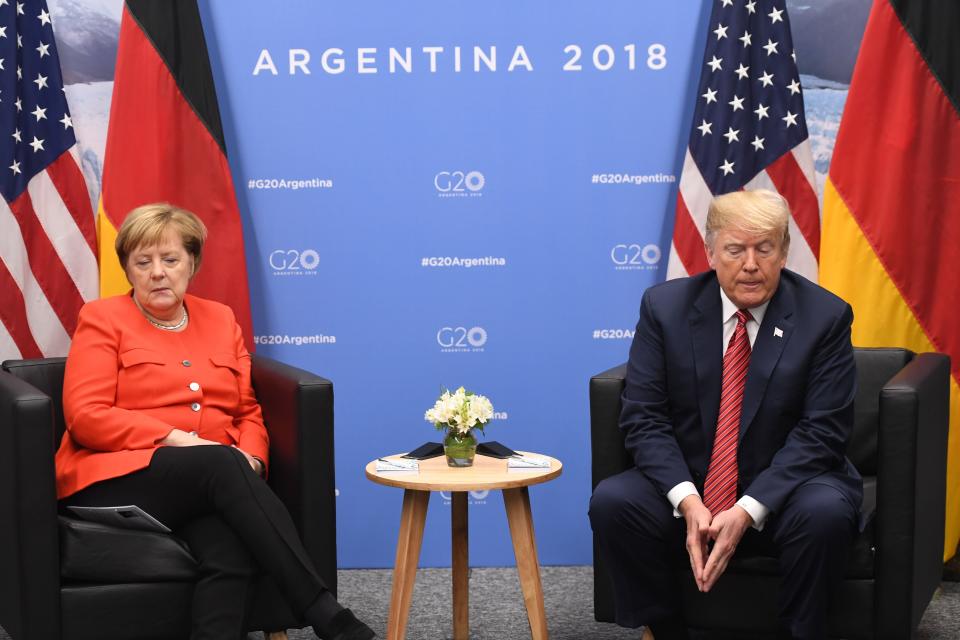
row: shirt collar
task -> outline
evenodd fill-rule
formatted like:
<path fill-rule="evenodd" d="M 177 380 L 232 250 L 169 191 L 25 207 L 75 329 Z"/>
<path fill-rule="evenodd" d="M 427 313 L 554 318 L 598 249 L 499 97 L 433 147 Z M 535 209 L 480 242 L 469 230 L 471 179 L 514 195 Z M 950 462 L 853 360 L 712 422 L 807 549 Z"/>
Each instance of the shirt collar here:
<path fill-rule="evenodd" d="M 721 287 L 720 292 L 722 307 L 722 321 L 724 325 L 732 318 L 739 309 L 728 297 Z M 758 326 L 762 324 L 763 318 L 770 302 L 770 299 L 762 304 L 748 309 L 752 317 L 756 322 Z"/>

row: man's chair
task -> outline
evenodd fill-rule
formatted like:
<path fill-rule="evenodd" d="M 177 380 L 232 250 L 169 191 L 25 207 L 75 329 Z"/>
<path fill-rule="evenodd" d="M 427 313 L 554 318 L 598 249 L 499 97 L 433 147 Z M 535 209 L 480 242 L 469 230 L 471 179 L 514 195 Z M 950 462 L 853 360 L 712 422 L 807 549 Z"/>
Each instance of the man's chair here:
<path fill-rule="evenodd" d="M 938 353 L 915 354 L 899 348 L 856 348 L 855 352 L 858 380 L 854 427 L 847 453 L 863 477 L 865 529 L 855 541 L 841 586 L 832 599 L 828 625 L 830 636 L 855 639 L 879 638 L 902 639 L 912 636 L 942 575 L 950 358 Z M 775 632 L 779 577 L 776 559 L 767 557 L 735 558 L 710 594 L 698 593 L 687 563 L 677 569 L 683 587 L 684 615 L 691 628 L 718 630 L 738 634 Z M 605 478 L 634 466 L 625 450 L 618 425 L 626 366 L 622 365 L 591 378 L 590 399 L 593 488 Z M 594 611 L 597 621 L 614 621 L 612 590 L 607 571 L 594 544 Z"/>
<path fill-rule="evenodd" d="M 184 543 L 170 535 L 116 528 L 58 516 L 54 476 L 54 455 L 65 428 L 62 412 L 62 390 L 65 358 L 4 362 L 0 371 L 0 624 L 14 640 L 79 640 L 180 639 L 189 637 L 191 600 L 197 565 Z M 331 381 L 263 357 L 253 356 L 252 379 L 271 439 L 270 485 L 286 505 L 321 576 L 335 594 L 336 566 L 333 390 Z M 250 630 L 274 630 L 305 626 L 295 617 L 269 577 L 262 577 L 258 586 L 247 625 Z"/>

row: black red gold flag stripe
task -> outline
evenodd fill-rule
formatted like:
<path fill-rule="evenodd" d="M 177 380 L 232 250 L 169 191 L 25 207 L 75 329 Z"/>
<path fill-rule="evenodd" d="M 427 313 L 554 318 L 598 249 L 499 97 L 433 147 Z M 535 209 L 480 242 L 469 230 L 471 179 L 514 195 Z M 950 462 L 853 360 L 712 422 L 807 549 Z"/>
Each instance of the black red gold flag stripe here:
<path fill-rule="evenodd" d="M 203 219 L 211 233 L 204 249 L 203 267 L 191 284 L 191 292 L 232 306 L 252 351 L 252 329 L 241 219 L 227 157 L 217 98 L 201 21 L 196 0 L 127 0 L 123 13 L 104 165 L 102 193 L 98 218 L 101 265 L 101 296 L 122 293 L 130 288 L 112 250 L 117 230 L 125 215 L 138 205 L 158 201 L 169 202 L 193 211 Z"/>
<path fill-rule="evenodd" d="M 960 278 L 955 274 L 960 263 L 960 38 L 956 37 L 960 6 L 953 0 L 875 0 L 857 61 L 826 184 L 821 249 L 821 283 L 849 301 L 854 308 L 853 340 L 857 346 L 902 346 L 917 351 L 939 351 L 951 355 L 952 369 L 944 559 L 953 556 L 960 534 L 960 324 L 955 308 L 960 295 Z"/>

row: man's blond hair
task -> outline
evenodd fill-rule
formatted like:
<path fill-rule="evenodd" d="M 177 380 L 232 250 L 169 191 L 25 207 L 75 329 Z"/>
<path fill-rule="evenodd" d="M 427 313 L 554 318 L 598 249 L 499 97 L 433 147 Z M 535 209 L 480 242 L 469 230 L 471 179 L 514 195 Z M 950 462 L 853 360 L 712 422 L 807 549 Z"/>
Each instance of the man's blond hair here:
<path fill-rule="evenodd" d="M 736 191 L 715 197 L 711 202 L 708 211 L 706 226 L 705 244 L 711 249 L 717 232 L 724 229 L 734 229 L 757 235 L 772 234 L 781 240 L 781 248 L 785 254 L 790 244 L 789 227 L 790 208 L 786 200 L 776 192 L 760 189 L 749 191 Z"/>

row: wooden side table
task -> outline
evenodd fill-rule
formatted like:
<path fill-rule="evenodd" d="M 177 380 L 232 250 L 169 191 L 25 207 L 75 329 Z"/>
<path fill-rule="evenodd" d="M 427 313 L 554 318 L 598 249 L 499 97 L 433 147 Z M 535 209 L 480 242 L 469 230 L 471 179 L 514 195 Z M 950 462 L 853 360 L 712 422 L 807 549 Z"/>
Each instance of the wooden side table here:
<path fill-rule="evenodd" d="M 530 485 L 544 483 L 560 475 L 563 466 L 559 460 L 545 456 L 552 462 L 549 469 L 508 470 L 506 460 L 477 455 L 473 466 L 466 468 L 448 467 L 444 456 L 421 461 L 419 473 L 399 472 L 376 472 L 376 460 L 369 462 L 365 469 L 367 478 L 376 483 L 404 489 L 404 493 L 387 630 L 387 640 L 404 640 L 421 546 L 430 491 L 446 491 L 452 493 L 452 580 L 454 640 L 467 640 L 469 636 L 468 595 L 468 525 L 467 492 L 501 489 L 513 544 L 521 586 L 533 640 L 547 640 L 548 634 L 528 489 Z"/>

